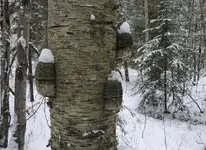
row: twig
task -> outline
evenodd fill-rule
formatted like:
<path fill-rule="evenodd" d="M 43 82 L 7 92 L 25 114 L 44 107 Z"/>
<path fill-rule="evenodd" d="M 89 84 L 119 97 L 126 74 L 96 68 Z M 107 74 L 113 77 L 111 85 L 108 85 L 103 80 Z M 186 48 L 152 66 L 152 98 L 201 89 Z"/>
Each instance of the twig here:
<path fill-rule="evenodd" d="M 163 117 L 164 130 L 164 142 L 166 150 L 167 150 L 167 139 L 165 127 L 165 121 Z"/>
<path fill-rule="evenodd" d="M 10 74 L 12 69 L 11 69 L 15 59 L 17 54 L 17 52 L 16 50 L 11 61 L 11 64 L 9 66 L 9 74 Z"/>
<path fill-rule="evenodd" d="M 26 113 L 30 114 L 29 111 L 29 109 L 31 109 L 35 106 L 41 103 L 39 102 L 37 102 L 37 103 L 27 108 L 25 112 L 28 112 Z"/>
<path fill-rule="evenodd" d="M 147 119 L 146 116 L 145 106 L 144 108 L 145 114 L 145 118 L 144 127 L 142 133 L 142 138 L 144 138 L 144 134 L 146 127 L 147 120 L 145 119 Z"/>
<path fill-rule="evenodd" d="M 202 143 L 200 143 L 196 141 L 198 145 L 199 144 L 203 144 L 206 148 L 206 145 L 203 141 L 199 133 L 196 131 L 197 135 L 199 138 L 201 142 Z"/>
<path fill-rule="evenodd" d="M 204 112 L 200 107 L 198 104 L 191 95 L 186 92 L 188 91 L 186 91 L 183 89 L 182 88 L 178 87 L 182 90 L 184 90 L 184 91 L 186 94 L 187 95 L 189 96 L 196 105 L 200 111 L 200 113 L 204 113 Z"/>
<path fill-rule="evenodd" d="M 129 145 L 127 141 L 125 141 L 121 136 L 121 138 L 127 146 L 133 150 L 136 150 L 134 148 Z"/>
<path fill-rule="evenodd" d="M 46 111 L 45 108 L 46 110 L 45 104 L 44 102 L 44 111 L 46 122 L 49 128 L 51 128 L 51 127 L 48 122 L 48 119 L 46 115 Z"/>
<path fill-rule="evenodd" d="M 118 69 L 120 68 L 116 68 L 115 71 L 117 71 L 120 75 L 123 81 L 123 76 L 120 70 Z"/>
<path fill-rule="evenodd" d="M 27 121 L 34 116 L 39 109 L 43 102 L 43 98 L 42 100 L 38 107 L 34 112 L 33 114 L 29 116 L 30 117 L 25 120 Z"/>
<path fill-rule="evenodd" d="M 192 96 L 187 93 L 186 93 L 192 100 L 197 106 L 199 108 L 200 112 L 201 113 L 205 113 L 203 111 L 195 100 L 194 100 Z"/>
<path fill-rule="evenodd" d="M 12 87 L 9 87 L 9 91 L 11 92 L 13 96 L 15 96 L 15 92 L 10 88 Z"/>
<path fill-rule="evenodd" d="M 132 110 L 129 110 L 131 109 L 126 106 L 122 106 L 126 109 L 127 109 L 132 116 L 133 118 L 135 115 L 134 111 L 133 113 Z"/>
<path fill-rule="evenodd" d="M 39 50 L 37 49 L 33 43 L 29 42 L 29 43 L 32 47 L 38 56 L 40 56 Z"/>
<path fill-rule="evenodd" d="M 16 43 L 15 45 L 11 50 L 11 52 L 14 52 L 17 48 Z"/>

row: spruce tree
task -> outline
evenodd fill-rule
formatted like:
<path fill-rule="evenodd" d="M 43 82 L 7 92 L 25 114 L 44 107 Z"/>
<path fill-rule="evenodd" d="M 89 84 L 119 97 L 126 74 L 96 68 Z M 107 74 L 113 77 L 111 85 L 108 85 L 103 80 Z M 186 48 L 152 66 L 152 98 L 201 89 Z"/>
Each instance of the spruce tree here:
<path fill-rule="evenodd" d="M 140 108 L 145 108 L 146 105 L 148 109 L 157 112 L 168 112 L 168 107 L 169 103 L 181 105 L 183 104 L 182 99 L 182 94 L 185 92 L 184 85 L 188 80 L 187 74 L 188 72 L 188 68 L 184 60 L 184 56 L 187 51 L 187 46 L 185 42 L 185 37 L 181 35 L 182 29 L 179 25 L 177 19 L 177 15 L 173 12 L 177 11 L 177 7 L 173 7 L 171 3 L 175 4 L 174 1 L 166 0 L 160 1 L 158 6 L 159 10 L 157 19 L 150 20 L 151 25 L 155 25 L 149 28 L 149 31 L 153 33 L 152 39 L 143 45 L 138 51 L 141 55 L 137 60 L 138 67 L 141 73 L 140 79 L 138 85 L 139 89 L 142 94 L 142 100 L 140 104 Z"/>

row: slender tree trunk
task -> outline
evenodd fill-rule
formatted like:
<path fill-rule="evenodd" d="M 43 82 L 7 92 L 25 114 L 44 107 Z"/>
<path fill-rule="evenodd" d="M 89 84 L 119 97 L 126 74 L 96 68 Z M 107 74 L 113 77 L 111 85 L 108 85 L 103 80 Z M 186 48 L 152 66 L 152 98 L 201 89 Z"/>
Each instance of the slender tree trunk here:
<path fill-rule="evenodd" d="M 189 19 L 189 24 L 188 31 L 189 29 L 188 37 L 192 37 L 191 33 L 192 34 L 191 30 L 192 28 L 192 20 L 194 16 L 194 0 L 190 0 L 189 3 L 189 7 L 188 11 L 189 9 L 188 14 L 190 14 Z"/>
<path fill-rule="evenodd" d="M 21 43 L 17 43 L 17 47 L 18 53 L 17 52 L 18 63 L 19 65 L 17 66 L 15 80 L 15 112 L 17 115 L 17 127 L 15 135 L 17 137 L 16 141 L 18 145 L 18 150 L 23 150 L 24 148 L 24 142 L 26 127 L 26 78 L 27 62 L 25 50 L 22 46 Z"/>
<path fill-rule="evenodd" d="M 31 49 L 29 49 L 28 58 L 28 77 L 30 89 L 30 101 L 33 102 L 34 102 L 34 96 L 33 83 L 32 68 L 32 53 Z"/>
<path fill-rule="evenodd" d="M 192 38 L 193 42 L 192 40 L 193 54 L 193 72 L 194 70 L 193 77 L 193 81 L 196 82 L 197 80 L 197 61 L 198 63 L 197 58 L 197 49 L 195 45 L 193 44 L 197 41 L 197 37 L 195 36 L 193 40 Z M 194 32 L 196 33 L 198 29 L 197 30 L 198 26 L 197 28 L 197 24 L 195 21 L 195 27 Z"/>
<path fill-rule="evenodd" d="M 145 41 L 148 42 L 149 40 L 149 30 L 148 32 L 149 25 L 148 12 L 148 0 L 144 0 L 144 5 L 145 19 Z"/>
<path fill-rule="evenodd" d="M 115 50 L 116 33 L 113 26 L 116 21 L 115 11 L 116 5 L 113 1 L 103 0 L 82 0 L 76 1 L 70 0 L 64 1 L 48 0 L 48 42 L 49 46 L 53 51 L 55 57 L 56 71 L 56 98 L 52 99 L 51 118 L 51 144 L 52 150 L 112 150 L 116 149 L 116 135 L 115 131 L 116 125 L 116 114 L 118 111 L 121 104 L 121 94 L 117 101 L 116 98 L 108 98 L 106 94 L 104 97 L 105 82 L 112 69 L 114 68 Z M 90 17 L 93 13 L 95 20 L 91 22 Z"/>
<path fill-rule="evenodd" d="M 33 85 L 32 68 L 32 59 L 31 61 L 32 54 L 30 50 L 29 42 L 30 40 L 30 22 L 31 16 L 30 9 L 31 4 L 30 0 L 24 0 L 27 1 L 23 3 L 24 7 L 24 30 L 23 34 L 24 32 L 24 37 L 26 40 L 26 53 L 28 61 L 28 76 L 30 91 L 29 90 L 30 94 L 30 101 L 33 102 L 34 100 L 33 89 Z"/>
<path fill-rule="evenodd" d="M 197 66 L 196 53 L 194 51 L 193 56 L 193 71 L 194 69 L 193 74 L 194 72 L 193 77 L 193 81 L 196 82 L 197 72 Z"/>
<path fill-rule="evenodd" d="M 0 118 L 1 118 L 2 114 L 1 112 L 2 106 L 2 93 L 3 95 L 2 91 L 3 91 L 2 85 L 2 81 L 3 77 L 2 79 L 3 75 L 2 77 L 3 73 L 2 68 L 3 68 L 2 61 L 2 59 L 0 59 L 0 71 L 1 69 L 0 74 L 0 82 L 1 80 L 0 85 Z M 0 21 L 1 33 L 3 30 L 3 11 L 0 12 L 1 14 L 0 13 L 1 16 Z M 1 46 L 0 44 L 1 51 L 0 52 L 0 58 L 2 58 L 3 54 L 2 55 L 3 44 L 3 42 Z M 0 1 L 1 2 L 0 5 L 1 10 L 3 10 L 3 0 Z M 3 40 L 2 35 L 0 39 L 2 43 L 2 38 Z M 2 121 L 1 119 L 0 119 L 0 125 Z"/>
<path fill-rule="evenodd" d="M 193 47 L 194 43 L 194 39 L 192 29 L 194 13 L 194 0 L 190 0 L 188 6 L 189 21 L 188 28 L 188 43 L 191 43 L 190 47 L 191 46 L 193 49 L 194 45 Z M 189 60 L 188 64 L 189 63 L 191 69 L 193 66 L 193 62 L 192 64 L 193 60 L 193 57 L 189 57 L 191 58 L 187 60 Z M 190 75 L 190 79 L 194 78 L 193 77 L 193 73 L 191 70 Z"/>
<path fill-rule="evenodd" d="M 168 112 L 167 107 L 167 57 L 165 53 L 164 60 L 164 104 L 165 104 L 164 108 L 164 112 L 167 113 Z"/>
<path fill-rule="evenodd" d="M 203 8 L 205 1 L 201 0 L 199 0 L 200 9 L 201 15 L 200 14 L 201 20 L 201 27 L 203 35 L 202 37 L 203 41 L 203 44 L 202 44 L 205 49 L 206 47 L 206 33 L 205 20 L 204 22 L 205 18 L 205 11 L 204 13 Z M 203 58 L 206 58 L 206 52 L 205 55 Z M 205 60 L 204 64 L 206 62 Z"/>
<path fill-rule="evenodd" d="M 201 63 L 202 49 L 200 46 L 198 49 L 198 55 L 197 68 L 197 80 L 198 82 L 200 77 Z"/>
<path fill-rule="evenodd" d="M 29 39 L 30 33 L 30 20 L 31 16 L 30 11 L 30 0 L 22 0 L 26 2 L 23 2 L 24 16 L 23 27 L 24 25 L 23 32 L 24 30 L 23 35 L 24 39 L 25 37 L 26 43 L 26 53 L 28 57 L 29 51 L 29 43 L 30 37 Z"/>
<path fill-rule="evenodd" d="M 129 75 L 128 67 L 128 63 L 126 59 L 124 62 L 125 78 L 127 82 L 130 82 Z"/>
<path fill-rule="evenodd" d="M 23 25 L 24 17 L 24 11 L 22 11 L 20 12 L 19 23 L 18 35 L 17 50 L 17 66 L 15 74 L 15 113 L 17 117 L 17 126 L 16 131 L 14 137 L 16 137 L 16 142 L 18 145 L 18 150 L 24 150 L 24 146 L 26 127 L 26 92 L 27 72 L 27 65 L 28 67 L 27 58 L 27 54 L 25 45 L 22 43 L 26 42 L 24 38 L 23 40 L 23 28 L 20 27 Z M 21 41 L 20 39 L 21 37 Z"/>
<path fill-rule="evenodd" d="M 175 100 L 175 86 L 176 85 L 172 85 L 172 95 L 173 103 Z M 174 84 L 174 74 L 173 67 L 171 71 L 172 77 L 172 83 Z"/>
<path fill-rule="evenodd" d="M 2 34 L 2 43 L 3 47 L 0 47 L 4 50 L 0 52 L 2 53 L 1 63 L 1 91 L 2 95 L 0 100 L 1 102 L 1 106 L 0 104 L 1 109 L 0 118 L 0 148 L 6 148 L 8 143 L 8 132 L 10 124 L 10 120 L 9 103 L 9 74 L 10 56 L 10 44 L 8 40 L 6 39 L 9 39 L 10 27 L 9 8 L 9 4 L 8 0 L 3 1 L 5 2 L 1 1 L 1 3 L 2 15 L 1 14 L 2 20 L 1 24 Z"/>

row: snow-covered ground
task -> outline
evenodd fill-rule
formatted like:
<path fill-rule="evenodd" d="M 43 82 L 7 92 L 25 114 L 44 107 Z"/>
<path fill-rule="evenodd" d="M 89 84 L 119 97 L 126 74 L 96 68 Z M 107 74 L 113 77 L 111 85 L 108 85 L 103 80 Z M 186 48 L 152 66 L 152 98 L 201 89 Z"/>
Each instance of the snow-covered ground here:
<path fill-rule="evenodd" d="M 196 125 L 192 122 L 186 122 L 178 120 L 173 119 L 169 119 L 166 117 L 162 120 L 151 118 L 139 113 L 136 111 L 140 100 L 140 95 L 133 95 L 133 91 L 132 89 L 136 81 L 137 76 L 137 72 L 133 70 L 129 69 L 131 83 L 123 83 L 124 92 L 123 97 L 123 105 L 121 110 L 118 115 L 118 121 L 121 126 L 117 125 L 118 146 L 118 150 L 205 150 L 206 142 L 206 124 Z M 51 149 L 46 147 L 46 146 L 50 137 L 49 118 L 49 108 L 46 106 L 45 101 L 36 91 L 35 87 L 35 91 L 34 95 L 35 101 L 33 104 L 27 100 L 27 108 L 31 116 L 37 109 L 37 111 L 27 122 L 27 127 L 25 145 L 25 150 L 49 150 Z M 192 95 L 202 108 L 205 112 L 206 106 L 206 87 L 203 86 L 206 85 L 206 77 L 202 77 L 199 82 L 198 86 L 194 86 L 192 90 Z M 195 115 L 193 116 L 201 120 L 201 119 L 206 120 L 206 116 L 205 113 L 201 114 L 198 113 L 198 110 L 194 103 L 188 98 L 187 104 Z M 12 116 L 13 114 L 13 105 L 14 99 L 12 96 L 10 97 Z M 17 150 L 11 142 L 9 146 L 6 150 Z M 11 131 L 15 128 L 11 126 L 10 131 Z M 29 118 L 29 115 L 26 116 Z"/>
<path fill-rule="evenodd" d="M 31 113 L 30 115 L 34 113 L 34 117 L 33 115 L 27 122 L 27 126 L 25 143 L 25 150 L 50 150 L 50 147 L 46 147 L 46 145 L 48 145 L 50 137 L 50 116 L 49 109 L 46 103 L 46 98 L 44 98 L 37 93 L 37 91 L 34 95 L 35 101 L 32 105 L 30 101 L 29 103 L 28 101 L 27 107 L 30 108 L 31 108 L 30 113 Z M 34 105 L 33 108 L 32 107 L 33 104 Z M 35 91 L 37 90 L 34 88 Z"/>
<path fill-rule="evenodd" d="M 26 103 L 27 109 L 27 119 L 26 131 L 25 146 L 25 150 L 50 150 L 50 148 L 47 148 L 46 145 L 47 145 L 50 138 L 50 127 L 49 129 L 50 121 L 49 110 L 46 104 L 46 99 L 41 96 L 36 92 L 36 88 L 34 88 L 35 93 L 34 94 L 35 102 L 31 103 L 29 100 L 29 98 L 27 98 L 27 105 Z M 14 115 L 14 98 L 12 95 L 10 98 L 10 102 L 11 120 L 11 125 L 9 133 L 9 145 L 7 149 L 5 150 L 18 150 L 18 149 L 14 141 L 16 139 L 13 139 L 12 140 L 11 135 L 15 129 L 15 126 L 14 127 L 13 122 L 15 125 Z M 1 150 L 3 150 L 4 149 L 0 149 Z"/>
<path fill-rule="evenodd" d="M 172 119 L 168 119 L 168 117 L 164 117 L 167 119 L 160 120 L 148 117 L 142 114 L 137 113 L 137 107 L 140 101 L 140 95 L 134 95 L 132 89 L 136 80 L 137 72 L 133 70 L 130 70 L 130 74 L 131 84 L 124 84 L 123 107 L 119 114 L 119 119 L 122 125 L 117 127 L 118 141 L 119 142 L 118 149 L 121 150 L 205 150 L 206 146 L 206 124 L 196 125 L 192 122 L 185 122 L 178 120 Z M 192 95 L 199 104 L 204 111 L 206 111 L 206 101 L 204 101 L 206 97 L 206 88 L 202 88 L 206 83 L 206 77 L 201 78 L 197 87 L 196 86 L 192 87 Z M 195 113 L 198 119 L 206 120 L 205 113 L 201 114 L 194 103 L 189 99 L 185 100 L 185 102 L 192 111 L 191 112 Z"/>
<path fill-rule="evenodd" d="M 50 137 L 50 114 L 49 109 L 46 103 L 46 98 L 45 98 L 38 94 L 37 89 L 36 91 L 35 81 L 34 84 L 34 96 L 35 102 L 31 103 L 29 100 L 29 86 L 28 84 L 27 93 L 28 97 L 27 98 L 27 109 L 29 108 L 30 115 L 27 116 L 27 118 L 33 114 L 34 114 L 27 122 L 27 126 L 25 143 L 25 150 L 50 150 L 50 147 L 45 147 L 48 145 Z M 33 62 L 33 68 L 36 68 L 37 62 Z M 35 73 L 35 69 L 33 69 L 33 76 Z"/>
<path fill-rule="evenodd" d="M 50 116 L 49 109 L 47 106 L 46 102 L 46 98 L 44 98 L 40 95 L 38 94 L 35 85 L 34 88 L 34 98 L 35 100 L 32 104 L 29 99 L 29 85 L 27 82 L 27 98 L 26 102 L 27 118 L 26 130 L 25 143 L 25 150 L 49 150 L 51 149 L 45 146 L 49 143 L 50 135 L 50 127 L 49 129 L 50 121 Z M 9 143 L 7 148 L 5 149 L 1 149 L 0 147 L 0 150 L 18 150 L 17 146 L 15 142 L 15 139 L 11 138 L 13 136 L 11 136 L 14 132 L 16 127 L 15 126 L 16 123 L 14 111 L 14 97 L 11 93 L 10 98 L 10 104 L 11 122 L 11 126 L 9 130 Z M 15 69 L 13 69 L 12 72 L 10 79 L 10 87 L 14 90 Z M 33 62 L 33 67 L 36 68 L 36 62 Z M 16 68 L 16 63 L 14 63 L 13 68 Z M 33 73 L 34 75 L 35 70 L 34 68 Z"/>

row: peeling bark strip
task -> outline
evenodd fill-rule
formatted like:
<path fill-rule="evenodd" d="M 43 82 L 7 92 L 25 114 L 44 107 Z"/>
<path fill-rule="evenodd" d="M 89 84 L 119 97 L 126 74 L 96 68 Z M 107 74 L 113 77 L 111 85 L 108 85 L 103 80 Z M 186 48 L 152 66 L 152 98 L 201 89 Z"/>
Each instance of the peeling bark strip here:
<path fill-rule="evenodd" d="M 121 101 L 121 96 L 113 99 L 108 103 L 109 100 L 104 98 L 105 81 L 107 77 L 113 69 L 115 60 L 115 51 L 116 33 L 114 29 L 114 25 L 116 22 L 116 3 L 112 0 L 75 0 L 64 0 L 60 1 L 52 0 L 48 0 L 48 34 L 49 48 L 52 49 L 55 57 L 56 71 L 56 98 L 52 98 L 51 121 L 52 126 L 51 129 L 51 144 L 52 150 L 112 150 L 116 149 L 116 135 L 115 131 L 116 121 L 116 114 L 120 105 L 113 101 Z M 93 13 L 95 20 L 91 25 L 90 21 L 90 17 Z M 105 105 L 109 107 L 109 109 L 105 109 Z"/>

